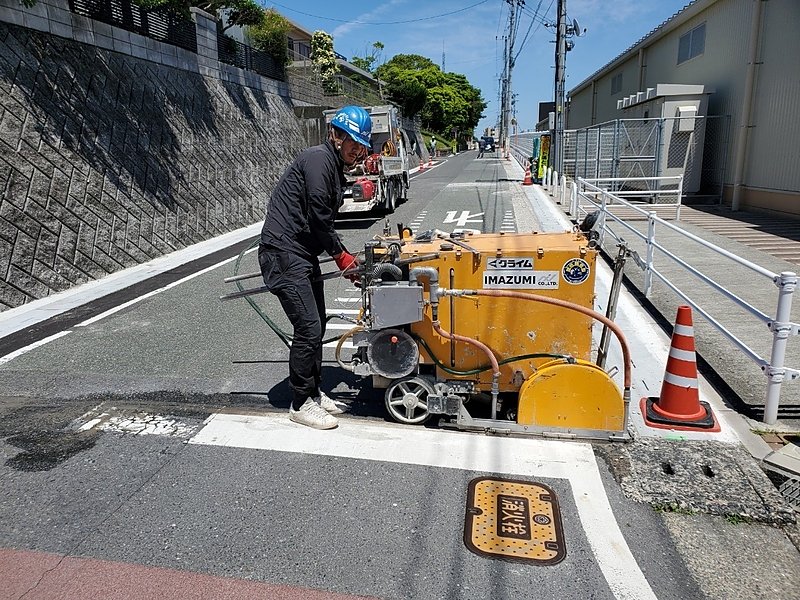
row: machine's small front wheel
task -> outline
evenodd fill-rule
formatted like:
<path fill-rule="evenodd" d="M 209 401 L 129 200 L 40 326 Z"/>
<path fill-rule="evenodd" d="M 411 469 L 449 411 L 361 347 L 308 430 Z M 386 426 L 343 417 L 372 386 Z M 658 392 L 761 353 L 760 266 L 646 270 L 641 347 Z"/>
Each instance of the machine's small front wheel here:
<path fill-rule="evenodd" d="M 427 379 L 416 376 L 398 380 L 394 382 L 387 388 L 385 396 L 385 405 L 392 418 L 399 422 L 407 424 L 421 424 L 427 421 L 431 415 L 428 409 L 427 397 L 435 392 L 432 385 Z"/>

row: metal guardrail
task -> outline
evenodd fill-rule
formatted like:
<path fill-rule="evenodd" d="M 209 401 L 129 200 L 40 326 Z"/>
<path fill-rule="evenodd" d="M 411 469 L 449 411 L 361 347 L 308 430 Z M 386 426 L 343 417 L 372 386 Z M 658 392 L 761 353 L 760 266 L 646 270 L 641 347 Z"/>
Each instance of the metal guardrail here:
<path fill-rule="evenodd" d="M 680 221 L 680 210 L 682 202 L 683 176 L 650 177 L 581 179 L 581 181 L 593 184 L 606 190 L 612 190 L 615 197 L 633 198 L 645 201 L 649 204 L 656 204 L 660 207 L 675 207 L 675 220 Z"/>
<path fill-rule="evenodd" d="M 575 218 L 594 210 L 600 210 L 599 225 L 602 246 L 606 235 L 611 235 L 617 240 L 621 240 L 607 224 L 612 221 L 646 244 L 646 257 L 635 255 L 635 262 L 645 273 L 644 294 L 649 297 L 654 276 L 687 303 L 749 359 L 757 365 L 768 378 L 764 415 L 764 423 L 776 424 L 782 381 L 800 379 L 800 370 L 785 367 L 786 350 L 789 336 L 800 334 L 800 325 L 790 322 L 793 294 L 799 279 L 794 272 L 775 273 L 709 242 L 659 217 L 655 212 L 629 202 L 617 194 L 604 189 L 585 179 L 580 178 L 572 184 L 573 199 L 570 211 Z M 666 228 L 683 236 L 687 242 L 695 243 L 769 280 L 778 288 L 777 307 L 775 316 L 768 315 L 685 261 L 657 241 L 656 226 Z M 657 268 L 654 261 L 656 251 L 682 268 L 748 313 L 769 328 L 773 336 L 769 361 L 765 359 L 710 314 Z M 614 204 L 619 204 L 646 217 L 648 224 L 646 235 L 613 213 L 608 207 Z M 566 192 L 562 189 L 562 199 Z"/>
<path fill-rule="evenodd" d="M 187 17 L 167 9 L 145 10 L 129 0 L 69 0 L 70 10 L 77 14 L 118 27 L 160 41 L 180 47 L 193 52 L 197 52 L 197 37 L 195 23 Z"/>

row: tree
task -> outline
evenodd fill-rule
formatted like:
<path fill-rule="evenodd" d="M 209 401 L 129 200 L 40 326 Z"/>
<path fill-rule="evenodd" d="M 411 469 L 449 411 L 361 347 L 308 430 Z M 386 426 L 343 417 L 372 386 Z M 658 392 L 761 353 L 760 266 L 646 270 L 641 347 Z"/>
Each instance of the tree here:
<path fill-rule="evenodd" d="M 431 60 L 419 55 L 397 55 L 376 69 L 377 75 L 385 81 L 390 95 L 403 109 L 404 114 L 408 116 L 419 114 L 424 128 L 434 132 L 449 135 L 455 129 L 461 132 L 471 132 L 476 127 L 486 106 L 479 89 L 472 86 L 463 74 L 445 73 Z"/>
<path fill-rule="evenodd" d="M 287 65 L 291 59 L 288 53 L 288 47 L 286 41 L 290 25 L 288 20 L 274 9 L 270 8 L 263 12 L 263 20 L 259 23 L 248 27 L 247 33 L 255 48 L 271 55 L 278 65 Z"/>
<path fill-rule="evenodd" d="M 150 10 L 162 8 L 170 9 L 181 14 L 188 15 L 190 7 L 195 7 L 219 17 L 221 12 L 227 10 L 227 23 L 224 29 L 236 25 L 243 26 L 254 25 L 260 23 L 265 10 L 254 0 L 132 0 L 136 4 L 146 10 Z"/>
<path fill-rule="evenodd" d="M 375 70 L 375 63 L 380 60 L 380 56 L 384 48 L 384 43 L 377 41 L 372 44 L 371 50 L 365 49 L 364 57 L 353 56 L 350 62 L 363 70 L 374 74 Z"/>
<path fill-rule="evenodd" d="M 226 25 L 223 27 L 222 32 L 233 26 L 257 26 L 264 20 L 265 10 L 254 0 L 202 0 L 197 6 L 203 10 L 209 12 L 218 14 L 224 10 L 228 10 L 226 17 Z"/>
<path fill-rule="evenodd" d="M 333 47 L 333 37 L 325 31 L 319 30 L 312 33 L 311 44 L 311 60 L 320 75 L 322 82 L 323 92 L 330 94 L 334 94 L 339 92 L 339 87 L 335 77 L 339 71 L 339 67 Z"/>
<path fill-rule="evenodd" d="M 411 117 L 420 112 L 425 104 L 427 96 L 431 68 L 438 69 L 433 62 L 426 58 L 418 55 L 409 55 L 399 54 L 376 69 L 376 76 L 386 82 L 386 89 L 390 98 L 401 106 L 405 115 Z"/>

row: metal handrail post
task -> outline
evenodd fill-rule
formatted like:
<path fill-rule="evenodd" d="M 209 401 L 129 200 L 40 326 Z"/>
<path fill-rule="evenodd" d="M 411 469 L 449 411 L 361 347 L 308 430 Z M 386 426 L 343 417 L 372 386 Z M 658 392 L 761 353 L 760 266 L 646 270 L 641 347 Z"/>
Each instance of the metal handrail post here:
<path fill-rule="evenodd" d="M 649 298 L 651 293 L 652 285 L 652 271 L 654 256 L 655 228 L 655 219 L 657 215 L 656 211 L 651 211 L 648 215 L 648 230 L 646 243 L 647 247 L 646 256 L 646 266 L 644 278 L 644 291 L 645 297 Z"/>
<path fill-rule="evenodd" d="M 664 139 L 663 138 L 664 118 L 657 119 L 657 125 L 655 151 L 655 162 L 653 175 L 659 178 L 662 174 L 661 170 L 662 166 L 662 155 Z"/>
<path fill-rule="evenodd" d="M 571 183 L 571 191 L 570 212 L 573 216 L 577 215 L 578 206 L 577 193 L 577 182 L 573 180 Z"/>
<path fill-rule="evenodd" d="M 771 323 L 771 329 L 773 333 L 773 341 L 769 365 L 764 369 L 768 379 L 764 413 L 764 422 L 771 425 L 777 422 L 781 385 L 786 375 L 786 371 L 784 367 L 788 337 L 792 334 L 793 328 L 790 321 L 793 296 L 797 283 L 797 275 L 793 272 L 782 272 L 775 282 L 779 289 L 778 301 L 775 322 Z"/>
<path fill-rule="evenodd" d="M 676 207 L 676 215 L 675 217 L 676 221 L 680 221 L 680 210 L 682 202 L 682 195 L 683 177 L 683 173 L 679 177 L 677 192 Z"/>
<path fill-rule="evenodd" d="M 613 161 L 611 173 L 611 176 L 615 178 L 619 176 L 619 165 L 620 161 L 619 152 L 619 140 L 620 136 L 619 132 L 620 120 L 616 118 L 615 123 L 613 141 Z"/>
<path fill-rule="evenodd" d="M 607 204 L 607 200 L 608 192 L 604 190 L 601 190 L 601 208 L 600 223 L 597 229 L 600 233 L 599 246 L 603 247 L 605 238 L 606 224 Z"/>

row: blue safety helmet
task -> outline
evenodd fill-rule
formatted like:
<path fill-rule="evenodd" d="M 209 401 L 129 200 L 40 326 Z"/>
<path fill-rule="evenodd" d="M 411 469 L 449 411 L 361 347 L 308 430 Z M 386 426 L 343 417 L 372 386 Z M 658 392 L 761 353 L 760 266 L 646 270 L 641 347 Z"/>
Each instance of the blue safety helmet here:
<path fill-rule="evenodd" d="M 356 106 L 345 106 L 338 111 L 334 116 L 331 123 L 332 126 L 343 131 L 348 134 L 350 138 L 368 148 L 371 148 L 370 139 L 372 127 L 372 123 L 370 115 L 363 108 Z"/>

